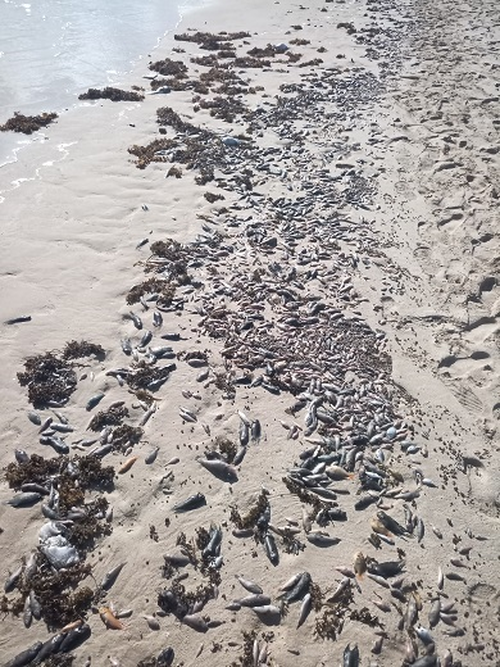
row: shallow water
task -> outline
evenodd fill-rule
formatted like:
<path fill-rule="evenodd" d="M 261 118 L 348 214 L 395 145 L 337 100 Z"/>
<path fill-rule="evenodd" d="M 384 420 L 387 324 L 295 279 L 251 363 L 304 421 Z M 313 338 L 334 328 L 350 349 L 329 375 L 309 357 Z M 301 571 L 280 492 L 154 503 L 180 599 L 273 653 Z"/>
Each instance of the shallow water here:
<path fill-rule="evenodd" d="M 164 34 L 175 27 L 182 13 L 201 3 L 193 0 L 189 3 L 172 0 L 37 0 L 31 3 L 18 0 L 0 0 L 0 123 L 8 119 L 16 110 L 28 115 L 49 111 L 61 111 L 77 104 L 77 95 L 91 87 L 100 87 L 118 82 L 144 57 L 148 56 Z M 7 158 L 23 139 L 10 133 L 0 133 L 0 164 Z"/>

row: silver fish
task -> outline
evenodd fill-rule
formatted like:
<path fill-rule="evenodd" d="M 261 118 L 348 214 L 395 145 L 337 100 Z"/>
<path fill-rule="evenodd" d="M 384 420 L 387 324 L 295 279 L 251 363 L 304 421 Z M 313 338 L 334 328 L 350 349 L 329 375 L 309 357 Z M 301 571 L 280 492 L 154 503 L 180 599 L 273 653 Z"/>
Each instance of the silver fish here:
<path fill-rule="evenodd" d="M 264 606 L 270 604 L 271 601 L 269 597 L 263 594 L 251 594 L 235 601 L 242 606 L 249 607 L 259 607 Z"/>
<path fill-rule="evenodd" d="M 198 458 L 198 462 L 205 468 L 215 476 L 222 481 L 230 483 L 234 483 L 238 481 L 238 476 L 235 468 L 224 461 L 217 459 L 208 459 Z"/>
<path fill-rule="evenodd" d="M 312 606 L 312 597 L 310 593 L 306 593 L 302 601 L 297 626 L 297 630 L 304 623 L 308 616 L 311 610 Z"/>
<path fill-rule="evenodd" d="M 236 575 L 236 578 L 243 588 L 244 588 L 251 593 L 258 595 L 263 593 L 263 589 L 257 584 L 247 579 L 246 579 L 239 575 Z"/>
<path fill-rule="evenodd" d="M 8 593 L 15 589 L 23 571 L 24 563 L 22 563 L 15 571 L 10 574 L 6 581 L 4 585 L 4 589 L 5 593 Z"/>
<path fill-rule="evenodd" d="M 87 401 L 86 408 L 87 411 L 91 411 L 94 407 L 96 407 L 105 395 L 103 392 L 99 392 L 93 396 Z"/>
<path fill-rule="evenodd" d="M 184 616 L 181 620 L 182 623 L 195 630 L 199 632 L 205 633 L 209 629 L 207 624 L 202 617 L 194 614 L 190 614 Z"/>
<path fill-rule="evenodd" d="M 159 451 L 159 447 L 155 447 L 145 458 L 145 463 L 149 465 L 153 463 L 156 459 Z"/>
<path fill-rule="evenodd" d="M 322 548 L 333 546 L 337 544 L 341 541 L 340 538 L 334 537 L 320 531 L 310 531 L 306 536 L 306 538 L 310 543 Z"/>
<path fill-rule="evenodd" d="M 116 566 L 106 573 L 101 583 L 101 588 L 107 592 L 114 584 L 117 578 L 124 566 L 125 566 L 126 562 L 124 562 Z"/>
<path fill-rule="evenodd" d="M 33 411 L 29 411 L 28 414 L 28 418 L 34 425 L 39 426 L 41 425 L 41 418 L 39 414 L 37 412 Z"/>
<path fill-rule="evenodd" d="M 42 494 L 35 492 L 18 493 L 5 503 L 16 508 L 20 508 L 31 507 L 42 499 Z"/>

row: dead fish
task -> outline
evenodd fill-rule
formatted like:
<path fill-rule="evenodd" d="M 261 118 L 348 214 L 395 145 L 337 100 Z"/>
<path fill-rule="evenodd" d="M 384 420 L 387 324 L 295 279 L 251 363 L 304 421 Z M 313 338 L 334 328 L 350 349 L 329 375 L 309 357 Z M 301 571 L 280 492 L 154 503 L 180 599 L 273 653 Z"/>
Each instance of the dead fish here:
<path fill-rule="evenodd" d="M 147 409 L 139 422 L 139 424 L 141 427 L 145 425 L 153 415 L 156 411 L 156 405 L 152 405 L 149 409 Z"/>
<path fill-rule="evenodd" d="M 306 593 L 302 601 L 297 626 L 297 630 L 304 623 L 308 616 L 311 610 L 312 606 L 312 597 L 310 593 Z"/>
<path fill-rule="evenodd" d="M 105 395 L 103 392 L 99 392 L 91 397 L 87 402 L 86 407 L 86 411 L 90 411 L 99 404 L 99 402 L 103 399 Z"/>
<path fill-rule="evenodd" d="M 331 465 L 325 468 L 325 472 L 329 478 L 335 481 L 342 481 L 348 479 L 353 479 L 353 473 L 350 473 L 339 466 L 335 465 Z"/>
<path fill-rule="evenodd" d="M 250 437 L 250 428 L 248 424 L 241 419 L 239 430 L 239 442 L 242 447 L 247 447 Z"/>
<path fill-rule="evenodd" d="M 118 470 L 118 474 L 124 474 L 129 471 L 138 459 L 138 456 L 133 456 L 123 463 L 121 467 Z"/>
<path fill-rule="evenodd" d="M 437 625 L 439 621 L 441 609 L 441 601 L 438 596 L 432 603 L 428 616 L 429 624 L 431 629 Z"/>
<path fill-rule="evenodd" d="M 264 543 L 266 554 L 270 562 L 274 565 L 278 565 L 279 561 L 279 553 L 274 538 L 271 533 L 267 532 L 264 539 Z"/>
<path fill-rule="evenodd" d="M 4 589 L 5 593 L 8 593 L 15 589 L 23 571 L 24 563 L 22 563 L 7 579 L 4 585 Z"/>
<path fill-rule="evenodd" d="M 311 531 L 306 535 L 306 539 L 312 544 L 318 547 L 323 548 L 333 546 L 337 544 L 341 541 L 340 538 L 334 537 L 328 534 L 321 531 Z"/>
<path fill-rule="evenodd" d="M 29 582 L 36 572 L 37 568 L 38 551 L 34 549 L 29 555 L 27 559 L 26 564 L 24 571 L 24 578 L 25 582 Z"/>
<path fill-rule="evenodd" d="M 206 505 L 206 497 L 201 493 L 199 492 L 189 497 L 173 507 L 173 512 L 183 512 L 192 510 L 200 507 Z"/>
<path fill-rule="evenodd" d="M 351 581 L 349 578 L 346 577 L 340 581 L 336 589 L 330 597 L 325 601 L 329 604 L 334 604 L 340 597 L 346 588 L 350 588 L 352 586 Z"/>
<path fill-rule="evenodd" d="M 281 617 L 281 611 L 277 606 L 269 604 L 264 606 L 256 607 L 251 607 L 251 609 L 264 623 L 271 624 L 279 624 Z"/>
<path fill-rule="evenodd" d="M 12 325 L 20 323 L 30 322 L 31 320 L 32 319 L 30 315 L 25 315 L 27 316 L 19 316 L 12 318 L 9 319 L 5 321 L 5 324 L 10 325 Z"/>
<path fill-rule="evenodd" d="M 184 567 L 188 565 L 192 562 L 190 557 L 184 554 L 180 553 L 178 554 L 165 554 L 164 559 L 166 564 L 170 564 L 175 567 Z"/>
<path fill-rule="evenodd" d="M 360 579 L 366 571 L 367 565 L 366 558 L 362 552 L 358 552 L 355 554 L 353 567 L 355 574 Z"/>
<path fill-rule="evenodd" d="M 179 410 L 179 414 L 183 420 L 187 422 L 194 423 L 198 421 L 197 416 L 190 410 L 186 408 L 181 407 Z"/>
<path fill-rule="evenodd" d="M 14 452 L 16 460 L 19 463 L 25 463 L 29 462 L 30 458 L 27 453 L 23 450 L 17 449 L 15 449 Z"/>
<path fill-rule="evenodd" d="M 197 374 L 196 381 L 200 383 L 205 381 L 208 377 L 211 371 L 207 368 L 204 369 L 199 372 L 198 376 Z"/>
<path fill-rule="evenodd" d="M 444 578 L 443 573 L 441 567 L 439 567 L 438 570 L 437 585 L 440 591 L 441 589 L 442 591 L 444 584 Z"/>
<path fill-rule="evenodd" d="M 384 639 L 384 636 L 379 636 L 374 642 L 372 646 L 371 651 L 374 655 L 379 655 L 382 651 L 382 647 Z"/>
<path fill-rule="evenodd" d="M 252 421 L 250 428 L 251 436 L 254 441 L 259 441 L 261 437 L 262 431 L 260 420 L 256 419 Z"/>
<path fill-rule="evenodd" d="M 38 432 L 41 433 L 42 433 L 49 428 L 53 421 L 53 418 L 50 416 L 46 418 L 40 427 Z"/>
<path fill-rule="evenodd" d="M 141 318 L 136 314 L 132 311 L 131 311 L 123 317 L 127 319 L 131 320 L 136 328 L 136 329 L 140 330 L 143 328 L 143 324 Z"/>
<path fill-rule="evenodd" d="M 233 466 L 237 466 L 241 464 L 247 452 L 247 447 L 243 446 L 240 446 L 234 457 L 233 462 Z"/>
<path fill-rule="evenodd" d="M 193 614 L 188 614 L 182 617 L 181 622 L 191 628 L 199 632 L 205 633 L 209 629 L 207 624 L 203 618 L 197 615 Z"/>
<path fill-rule="evenodd" d="M 42 615 L 42 608 L 40 603 L 38 599 L 37 599 L 33 590 L 31 590 L 29 594 L 30 608 L 33 616 L 36 620 L 40 620 Z"/>
<path fill-rule="evenodd" d="M 149 465 L 153 463 L 156 459 L 159 451 L 159 447 L 155 447 L 150 453 L 146 455 L 145 459 L 145 463 Z"/>
<path fill-rule="evenodd" d="M 180 462 L 180 459 L 177 457 L 175 457 L 171 459 L 165 464 L 166 466 L 173 465 L 174 465 Z"/>
<path fill-rule="evenodd" d="M 31 646 L 17 655 L 13 659 L 6 663 L 5 667 L 24 667 L 34 661 L 39 652 L 43 645 L 41 641 L 37 641 Z"/>
<path fill-rule="evenodd" d="M 379 510 L 376 515 L 379 520 L 389 531 L 395 535 L 406 535 L 408 532 L 405 527 L 400 524 L 394 519 L 385 512 L 381 510 Z"/>
<path fill-rule="evenodd" d="M 124 626 L 120 620 L 116 618 L 116 617 L 109 607 L 100 607 L 99 610 L 99 614 L 101 619 L 107 628 L 115 630 L 120 630 L 124 629 Z"/>
<path fill-rule="evenodd" d="M 390 605 L 382 601 L 378 600 L 372 600 L 371 602 L 379 609 L 383 612 L 387 613 L 391 611 L 391 609 Z"/>
<path fill-rule="evenodd" d="M 105 575 L 101 583 L 101 587 L 104 591 L 108 591 L 115 584 L 116 580 L 124 566 L 125 566 L 126 562 L 124 562 L 113 568 L 107 573 Z"/>
<path fill-rule="evenodd" d="M 441 531 L 435 526 L 431 524 L 431 528 L 434 533 L 438 539 L 443 539 L 443 535 Z"/>
<path fill-rule="evenodd" d="M 298 573 L 294 575 L 285 583 L 285 584 L 281 586 L 280 590 L 283 591 L 288 591 L 292 589 L 297 583 L 300 579 L 302 575 L 302 573 Z"/>
<path fill-rule="evenodd" d="M 23 622 L 25 627 L 28 628 L 31 626 L 32 621 L 33 617 L 31 609 L 29 594 L 25 599 L 23 611 Z"/>
<path fill-rule="evenodd" d="M 156 660 L 157 667 L 171 667 L 175 656 L 173 647 L 167 647 L 161 651 Z"/>
<path fill-rule="evenodd" d="M 34 425 L 39 426 L 41 425 L 41 418 L 39 414 L 37 412 L 33 411 L 29 411 L 28 414 L 28 418 Z"/>
<path fill-rule="evenodd" d="M 357 511 L 361 511 L 365 509 L 372 504 L 378 501 L 379 498 L 378 495 L 367 494 L 367 495 L 362 496 L 355 502 L 354 509 Z"/>
<path fill-rule="evenodd" d="M 5 503 L 16 508 L 22 508 L 31 507 L 41 500 L 43 496 L 37 492 L 26 492 L 17 494 Z"/>
<path fill-rule="evenodd" d="M 51 426 L 51 429 L 57 432 L 62 433 L 70 433 L 74 431 L 74 427 L 67 423 L 61 423 L 53 422 Z"/>
<path fill-rule="evenodd" d="M 299 577 L 293 587 L 287 591 L 283 597 L 287 603 L 292 603 L 303 598 L 309 591 L 312 581 L 310 574 L 308 572 L 300 573 Z"/>
<path fill-rule="evenodd" d="M 61 633 L 65 633 L 76 628 L 81 626 L 83 622 L 80 618 L 75 621 L 71 622 L 67 624 L 61 629 Z"/>
<path fill-rule="evenodd" d="M 405 565 L 405 561 L 392 561 L 380 562 L 373 561 L 368 564 L 368 572 L 375 575 L 381 576 L 385 578 L 390 578 L 395 576 L 401 573 Z"/>
<path fill-rule="evenodd" d="M 241 606 L 248 607 L 261 606 L 269 605 L 271 601 L 269 597 L 263 594 L 252 594 L 240 599 L 234 601 Z"/>
<path fill-rule="evenodd" d="M 42 644 L 42 646 L 33 661 L 33 664 L 37 665 L 41 663 L 45 660 L 50 656 L 58 652 L 64 638 L 64 634 L 58 633 L 48 640 Z"/>
<path fill-rule="evenodd" d="M 415 626 L 415 631 L 419 639 L 426 645 L 430 645 L 435 643 L 433 638 L 430 633 L 428 629 L 420 625 Z"/>
<path fill-rule="evenodd" d="M 159 631 L 160 629 L 160 624 L 158 620 L 154 616 L 148 615 L 144 615 L 143 617 L 146 621 L 150 629 L 154 631 Z"/>
<path fill-rule="evenodd" d="M 198 462 L 206 469 L 223 482 L 234 483 L 238 481 L 238 477 L 235 467 L 223 461 L 218 459 L 209 459 L 197 458 Z"/>
<path fill-rule="evenodd" d="M 258 595 L 263 593 L 263 589 L 258 585 L 253 582 L 238 575 L 236 575 L 236 578 L 243 588 L 244 588 L 251 593 Z"/>
<path fill-rule="evenodd" d="M 90 625 L 83 623 L 69 631 L 64 637 L 59 649 L 59 653 L 69 653 L 79 646 L 90 637 L 91 633 Z"/>
<path fill-rule="evenodd" d="M 343 654 L 343 667 L 359 667 L 359 650 L 357 644 L 351 649 L 350 644 L 345 647 Z"/>
<path fill-rule="evenodd" d="M 417 524 L 416 528 L 417 540 L 420 544 L 424 536 L 425 532 L 425 527 L 423 522 L 421 518 L 418 518 Z"/>

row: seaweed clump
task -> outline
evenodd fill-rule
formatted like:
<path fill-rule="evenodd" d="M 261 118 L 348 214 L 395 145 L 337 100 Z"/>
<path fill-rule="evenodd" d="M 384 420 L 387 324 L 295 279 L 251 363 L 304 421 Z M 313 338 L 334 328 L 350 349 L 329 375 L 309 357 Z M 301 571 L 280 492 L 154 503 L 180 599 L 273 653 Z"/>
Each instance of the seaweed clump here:
<path fill-rule="evenodd" d="M 242 102 L 236 99 L 231 99 L 221 96 L 217 96 L 211 100 L 201 100 L 199 106 L 204 109 L 209 109 L 210 116 L 225 120 L 227 123 L 232 123 L 235 119 L 237 115 L 240 115 L 246 111 L 246 105 Z"/>
<path fill-rule="evenodd" d="M 55 120 L 59 115 L 55 113 L 47 113 L 45 112 L 36 116 L 28 116 L 24 115 L 19 112 L 15 112 L 13 117 L 7 120 L 5 124 L 0 125 L 0 131 L 12 131 L 27 134 L 31 134 L 43 127 L 47 126 Z"/>
<path fill-rule="evenodd" d="M 78 96 L 78 100 L 87 100 L 108 99 L 114 102 L 123 101 L 135 101 L 139 102 L 144 100 L 144 95 L 133 91 L 127 91 L 112 87 L 106 87 L 102 89 L 89 88 L 87 92 L 83 93 Z"/>
<path fill-rule="evenodd" d="M 35 408 L 63 406 L 68 401 L 77 384 L 77 377 L 72 367 L 65 359 L 61 359 L 51 352 L 29 357 L 25 360 L 25 371 L 17 374 L 20 385 L 28 387 L 28 398 Z"/>
<path fill-rule="evenodd" d="M 129 291 L 126 297 L 127 304 L 131 305 L 140 301 L 141 297 L 150 294 L 157 294 L 160 300 L 163 305 L 170 305 L 175 294 L 176 286 L 169 281 L 163 279 L 151 278 L 137 285 L 134 285 Z"/>
<path fill-rule="evenodd" d="M 166 138 L 162 138 L 160 139 L 156 139 L 145 146 L 141 146 L 136 144 L 128 148 L 128 152 L 137 158 L 136 165 L 138 169 L 144 169 L 152 162 L 167 162 L 167 152 L 177 145 L 174 140 Z"/>
<path fill-rule="evenodd" d="M 91 572 L 90 564 L 79 563 L 79 564 L 54 572 L 44 565 L 30 578 L 29 584 L 41 606 L 42 617 L 46 623 L 49 629 L 57 629 L 85 615 L 94 600 L 94 592 L 87 586 L 77 587 L 79 582 L 86 578 Z"/>
<path fill-rule="evenodd" d="M 255 665 L 254 654 L 254 650 L 255 640 L 257 636 L 257 632 L 255 630 L 251 631 L 242 631 L 243 640 L 242 655 L 238 657 L 238 662 L 234 661 L 231 663 L 229 667 L 252 667 Z"/>
<path fill-rule="evenodd" d="M 232 33 L 222 32 L 217 34 L 205 32 L 197 31 L 191 34 L 187 33 L 175 34 L 173 38 L 177 41 L 184 41 L 198 43 L 202 49 L 209 50 L 219 50 L 227 48 L 227 42 L 246 38 L 250 37 L 250 33 L 241 31 Z"/>
<path fill-rule="evenodd" d="M 120 425 L 124 418 L 129 417 L 129 412 L 127 407 L 123 405 L 114 405 L 105 411 L 99 411 L 92 419 L 89 425 L 89 429 L 96 432 L 102 430 L 103 427 L 108 426 L 115 426 Z"/>
<path fill-rule="evenodd" d="M 64 359 L 75 359 L 93 355 L 98 359 L 103 359 L 105 356 L 105 352 L 103 348 L 100 344 L 91 343 L 85 340 L 81 340 L 80 343 L 74 340 L 67 343 L 66 344 L 62 354 Z"/>
<path fill-rule="evenodd" d="M 170 76 L 178 78 L 187 78 L 187 66 L 181 61 L 175 61 L 169 58 L 167 58 L 154 62 L 149 65 L 149 69 L 157 72 L 163 76 Z"/>
<path fill-rule="evenodd" d="M 20 385 L 28 387 L 28 399 L 35 408 L 58 407 L 65 405 L 76 387 L 77 379 L 71 360 L 92 355 L 99 359 L 104 358 L 105 352 L 101 345 L 96 344 L 83 340 L 79 342 L 73 340 L 68 342 L 59 356 L 52 352 L 28 357 L 24 364 L 24 371 L 16 374 Z"/>
<path fill-rule="evenodd" d="M 126 424 L 122 424 L 114 429 L 112 436 L 113 449 L 119 451 L 125 452 L 128 447 L 138 444 L 144 433 L 143 429 L 140 427 L 133 427 Z"/>
<path fill-rule="evenodd" d="M 7 465 L 4 470 L 5 477 L 10 488 L 18 489 L 25 483 L 32 483 L 43 484 L 51 477 L 55 475 L 59 472 L 61 467 L 62 457 L 55 457 L 50 459 L 46 459 L 36 454 L 32 454 L 29 460 L 19 463 L 13 462 Z"/>
<path fill-rule="evenodd" d="M 339 595 L 334 603 L 329 603 L 322 614 L 316 618 L 314 634 L 322 639 L 332 639 L 334 642 L 342 631 L 345 617 L 353 600 L 353 591 L 351 586 L 346 586 Z"/>

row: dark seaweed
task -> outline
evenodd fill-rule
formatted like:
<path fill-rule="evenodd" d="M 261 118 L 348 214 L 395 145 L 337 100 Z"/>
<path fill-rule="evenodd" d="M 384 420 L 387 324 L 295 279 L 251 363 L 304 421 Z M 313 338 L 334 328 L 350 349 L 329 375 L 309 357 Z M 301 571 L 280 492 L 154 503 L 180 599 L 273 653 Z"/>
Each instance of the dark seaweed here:
<path fill-rule="evenodd" d="M 133 91 L 127 91 L 112 87 L 106 87 L 103 89 L 88 88 L 87 92 L 83 93 L 78 96 L 78 100 L 87 100 L 108 99 L 114 102 L 123 101 L 144 101 L 144 95 Z"/>
<path fill-rule="evenodd" d="M 45 113 L 35 116 L 25 116 L 19 112 L 15 112 L 13 117 L 7 120 L 5 124 L 0 125 L 0 131 L 12 131 L 26 134 L 30 134 L 48 125 L 58 118 L 58 114 L 54 113 Z"/>

